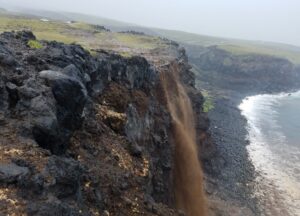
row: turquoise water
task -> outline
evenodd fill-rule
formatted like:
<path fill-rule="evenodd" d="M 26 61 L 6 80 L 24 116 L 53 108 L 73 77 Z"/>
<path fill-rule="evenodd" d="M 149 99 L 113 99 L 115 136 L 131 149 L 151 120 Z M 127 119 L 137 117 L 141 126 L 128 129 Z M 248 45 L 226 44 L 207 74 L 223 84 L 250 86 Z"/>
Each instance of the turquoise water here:
<path fill-rule="evenodd" d="M 248 123 L 248 139 L 250 142 L 248 149 L 249 155 L 256 170 L 263 177 L 258 180 L 257 184 L 271 185 L 273 186 L 258 186 L 260 193 L 264 194 L 265 198 L 276 201 L 271 205 L 277 205 L 278 210 L 286 210 L 285 215 L 300 215 L 300 92 L 289 94 L 267 95 L 259 95 L 247 98 L 243 100 L 239 107 L 243 114 L 246 118 Z M 272 197 L 271 190 L 275 191 L 276 197 Z M 266 180 L 263 184 L 262 179 Z M 284 213 L 278 213 L 279 216 Z"/>

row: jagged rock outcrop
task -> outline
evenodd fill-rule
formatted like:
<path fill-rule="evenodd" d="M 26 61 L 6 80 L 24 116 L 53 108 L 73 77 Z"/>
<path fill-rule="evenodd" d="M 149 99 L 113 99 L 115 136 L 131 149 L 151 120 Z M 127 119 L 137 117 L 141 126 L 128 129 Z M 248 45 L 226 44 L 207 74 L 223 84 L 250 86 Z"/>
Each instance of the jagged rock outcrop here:
<path fill-rule="evenodd" d="M 80 46 L 75 44 L 67 45 L 60 43 L 42 41 L 43 49 L 32 49 L 27 44 L 28 40 L 35 40 L 35 36 L 30 32 L 3 33 L 0 37 L 0 153 L 1 157 L 0 176 L 0 194 L 5 198 L 0 201 L 6 208 L 0 207 L 0 212 L 4 214 L 16 212 L 34 215 L 175 215 L 172 185 L 173 157 L 173 144 L 169 138 L 170 118 L 165 105 L 159 80 L 159 68 L 148 62 L 145 58 L 137 56 L 129 58 L 124 58 L 117 54 L 99 50 L 93 57 Z M 172 59 L 177 62 L 184 83 L 192 100 L 198 122 L 197 127 L 202 150 L 202 157 L 207 158 L 214 149 L 207 133 L 208 121 L 202 110 L 203 97 L 195 88 L 194 76 L 190 70 L 184 50 L 178 50 L 178 55 Z M 11 171 L 7 173 L 7 167 L 12 167 Z"/>

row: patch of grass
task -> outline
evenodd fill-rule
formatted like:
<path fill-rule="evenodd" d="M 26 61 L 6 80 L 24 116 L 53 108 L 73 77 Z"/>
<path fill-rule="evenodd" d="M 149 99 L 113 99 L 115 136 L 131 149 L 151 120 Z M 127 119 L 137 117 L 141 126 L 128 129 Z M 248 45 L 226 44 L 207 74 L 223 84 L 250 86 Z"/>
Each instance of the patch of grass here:
<path fill-rule="evenodd" d="M 133 56 L 132 53 L 124 51 L 119 53 L 121 54 L 120 55 L 125 58 L 129 58 Z"/>
<path fill-rule="evenodd" d="M 35 40 L 29 40 L 27 44 L 30 48 L 35 49 L 39 49 L 43 48 L 43 46 L 39 41 Z"/>
<path fill-rule="evenodd" d="M 300 64 L 300 52 L 288 50 L 286 50 L 274 47 L 267 46 L 249 45 L 219 45 L 218 47 L 232 53 L 232 54 L 237 55 L 256 54 L 268 55 L 278 57 L 284 58 L 289 60 L 293 63 L 298 64 Z"/>
<path fill-rule="evenodd" d="M 26 18 L 14 16 L 0 16 L 0 29 L 7 30 L 5 31 L 14 30 L 25 30 L 23 29 L 34 31 L 47 32 L 51 31 L 52 32 L 60 32 L 64 30 L 66 25 L 64 23 L 56 22 L 48 21 L 50 22 L 44 22 L 37 19 Z"/>
<path fill-rule="evenodd" d="M 11 31 L 30 30 L 35 34 L 38 40 L 42 40 L 62 42 L 68 44 L 74 43 L 79 44 L 88 50 L 95 49 L 105 49 L 117 52 L 126 57 L 130 57 L 132 54 L 150 51 L 157 48 L 163 48 L 168 46 L 161 38 L 144 35 L 139 35 L 119 33 L 103 31 L 99 31 L 91 24 L 81 22 L 69 23 L 57 21 L 52 21 L 44 22 L 40 20 L 29 17 L 13 15 L 0 15 L 0 32 L 7 31 Z M 33 48 L 36 45 L 32 44 Z"/>
<path fill-rule="evenodd" d="M 203 91 L 202 94 L 204 98 L 203 108 L 203 112 L 207 113 L 213 109 L 214 109 L 214 105 L 212 97 L 209 95 L 207 91 Z"/>
<path fill-rule="evenodd" d="M 214 109 L 214 105 L 211 99 L 205 99 L 205 101 L 203 105 L 203 112 L 207 113 L 213 109 Z"/>
<path fill-rule="evenodd" d="M 34 32 L 35 36 L 40 40 L 54 41 L 61 42 L 68 44 L 74 43 L 78 41 L 79 40 L 75 37 L 70 35 L 65 35 L 58 32 Z"/>
<path fill-rule="evenodd" d="M 156 37 L 149 36 L 143 35 L 139 35 L 120 33 L 116 33 L 115 35 L 115 39 L 124 45 L 128 46 L 129 47 L 144 49 L 154 49 L 160 46 L 160 39 Z"/>
<path fill-rule="evenodd" d="M 182 43 L 192 45 L 197 45 L 206 47 L 207 46 L 211 46 L 215 45 L 222 49 L 226 50 L 233 53 L 237 55 L 246 54 L 256 54 L 269 55 L 278 57 L 285 58 L 296 64 L 300 64 L 300 48 L 296 46 L 277 43 L 251 41 L 235 39 L 216 37 L 202 35 L 180 31 L 169 30 L 157 29 L 152 29 L 159 33 L 163 36 Z"/>
<path fill-rule="evenodd" d="M 80 22 L 77 22 L 69 24 L 71 27 L 78 29 L 90 31 L 95 31 L 95 28 L 91 25 L 86 23 Z"/>
<path fill-rule="evenodd" d="M 172 40 L 182 43 L 186 43 L 192 45 L 207 46 L 211 46 L 213 45 L 226 43 L 230 40 L 227 39 L 216 37 L 202 35 L 180 31 L 174 30 L 154 29 L 154 30 L 164 37 L 169 38 Z"/>

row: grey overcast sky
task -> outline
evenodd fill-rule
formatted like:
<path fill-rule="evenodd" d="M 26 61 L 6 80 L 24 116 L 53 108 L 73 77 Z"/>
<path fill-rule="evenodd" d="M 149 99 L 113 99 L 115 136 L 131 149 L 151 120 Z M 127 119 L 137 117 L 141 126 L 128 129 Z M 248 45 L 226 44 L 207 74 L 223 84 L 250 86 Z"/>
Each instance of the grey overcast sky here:
<path fill-rule="evenodd" d="M 255 40 L 259 40 L 279 42 L 292 44 L 300 46 L 300 0 L 0 0 L 0 5 L 9 4 L 30 8 L 78 12 L 87 14 L 91 14 L 146 26 L 156 27 L 179 30 L 215 36 Z"/>

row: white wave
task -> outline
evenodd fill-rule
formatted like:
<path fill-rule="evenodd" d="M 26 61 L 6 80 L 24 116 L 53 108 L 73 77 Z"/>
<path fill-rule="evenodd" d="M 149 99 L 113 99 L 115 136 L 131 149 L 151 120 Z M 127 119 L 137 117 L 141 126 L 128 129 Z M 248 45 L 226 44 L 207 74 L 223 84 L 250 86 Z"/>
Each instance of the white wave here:
<path fill-rule="evenodd" d="M 278 121 L 279 112 L 274 109 L 290 97 L 297 98 L 300 100 L 300 91 L 290 94 L 285 93 L 274 95 L 258 95 L 245 98 L 239 106 L 243 116 L 246 117 L 248 124 L 248 140 L 251 142 L 247 148 L 251 160 L 257 171 L 263 176 L 273 182 L 283 198 L 287 209 L 289 209 L 291 215 L 300 215 L 300 147 L 288 145 L 287 139 L 288 139 L 282 131 L 282 127 Z"/>

